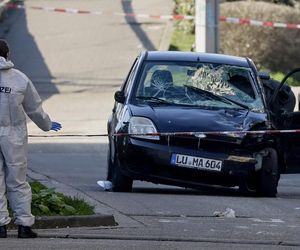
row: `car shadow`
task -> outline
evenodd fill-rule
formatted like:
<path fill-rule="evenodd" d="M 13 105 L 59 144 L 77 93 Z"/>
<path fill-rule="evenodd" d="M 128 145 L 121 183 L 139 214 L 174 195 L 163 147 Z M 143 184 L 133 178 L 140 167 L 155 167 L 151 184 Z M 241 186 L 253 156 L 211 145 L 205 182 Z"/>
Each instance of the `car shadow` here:
<path fill-rule="evenodd" d="M 16 68 L 26 74 L 32 81 L 37 89 L 43 100 L 47 99 L 53 95 L 59 92 L 55 85 L 51 82 L 53 78 L 46 64 L 43 56 L 33 36 L 30 32 L 28 28 L 27 17 L 26 10 L 22 9 L 18 9 L 8 8 L 2 21 L 1 20 L 0 34 L 2 38 L 6 40 L 9 44 L 10 48 L 10 58 L 14 64 Z M 14 3 L 19 5 L 23 5 L 25 1 L 15 1 Z"/>
<path fill-rule="evenodd" d="M 267 198 L 265 197 L 261 197 L 257 195 L 253 192 L 254 193 L 243 193 L 236 187 L 225 187 L 214 185 L 208 185 L 200 184 L 198 189 L 167 186 L 156 184 L 141 182 L 137 182 L 142 184 L 137 185 L 133 184 L 133 193 L 152 194 L 182 195 L 189 195 L 212 196 L 235 197 L 262 198 Z M 283 199 L 296 200 L 300 200 L 300 190 L 298 182 L 294 184 L 284 182 L 280 182 L 278 188 L 278 193 L 275 199 L 278 198 Z M 290 174 L 289 178 L 289 182 L 293 181 L 297 178 L 292 179 Z M 270 197 L 269 199 L 274 199 L 274 197 Z M 142 185 L 147 186 L 143 187 Z"/>
<path fill-rule="evenodd" d="M 133 191 L 134 193 L 155 194 L 159 194 L 178 195 L 196 195 L 217 196 L 243 196 L 239 191 L 237 188 L 228 188 L 217 186 L 216 186 L 199 185 L 199 189 L 174 187 L 151 187 L 133 187 Z"/>

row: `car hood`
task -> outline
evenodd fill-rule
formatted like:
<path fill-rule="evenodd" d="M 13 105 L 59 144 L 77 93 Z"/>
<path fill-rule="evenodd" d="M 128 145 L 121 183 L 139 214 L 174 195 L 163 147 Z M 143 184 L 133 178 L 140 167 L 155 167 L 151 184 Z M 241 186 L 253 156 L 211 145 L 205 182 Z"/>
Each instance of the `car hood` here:
<path fill-rule="evenodd" d="M 246 110 L 224 109 L 206 109 L 195 107 L 171 106 L 153 105 L 129 105 L 129 108 L 133 116 L 141 116 L 146 117 L 152 120 L 156 126 L 159 132 L 192 132 L 225 131 L 233 131 L 250 130 L 254 125 L 266 123 L 267 117 L 265 113 L 254 112 Z"/>

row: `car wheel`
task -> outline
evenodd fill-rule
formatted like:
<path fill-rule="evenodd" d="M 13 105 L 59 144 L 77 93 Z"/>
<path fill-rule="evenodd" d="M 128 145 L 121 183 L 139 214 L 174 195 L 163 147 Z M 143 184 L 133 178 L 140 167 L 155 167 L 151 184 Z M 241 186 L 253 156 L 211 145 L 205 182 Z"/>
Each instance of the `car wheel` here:
<path fill-rule="evenodd" d="M 279 176 L 278 161 L 277 151 L 275 149 L 271 148 L 267 148 L 268 154 L 263 158 L 262 165 L 262 169 L 258 172 L 257 181 L 257 192 L 260 196 L 269 197 L 275 197 L 277 193 L 278 180 Z"/>
<path fill-rule="evenodd" d="M 256 191 L 256 178 L 252 176 L 247 177 L 249 178 L 242 178 L 242 176 L 239 180 L 239 191 L 241 195 L 247 196 L 251 196 L 255 195 Z"/>
<path fill-rule="evenodd" d="M 114 162 L 111 162 L 111 173 L 112 191 L 115 192 L 131 192 L 132 190 L 133 180 L 129 177 L 126 176 L 122 174 L 120 166 L 120 163 L 116 155 L 114 157 Z"/>
<path fill-rule="evenodd" d="M 107 154 L 107 176 L 106 180 L 110 181 L 111 183 L 112 179 L 112 164 L 111 157 L 111 153 L 110 144 L 109 147 Z"/>
<path fill-rule="evenodd" d="M 111 183 L 112 179 L 112 164 L 109 153 L 107 155 L 107 171 L 106 180 L 110 181 Z"/>

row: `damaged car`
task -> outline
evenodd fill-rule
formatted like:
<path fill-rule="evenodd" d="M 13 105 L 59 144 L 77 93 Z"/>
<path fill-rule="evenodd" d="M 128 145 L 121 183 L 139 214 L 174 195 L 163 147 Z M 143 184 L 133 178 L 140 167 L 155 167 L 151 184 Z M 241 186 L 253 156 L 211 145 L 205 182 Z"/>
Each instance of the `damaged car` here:
<path fill-rule="evenodd" d="M 243 193 L 249 193 L 269 197 L 276 196 L 278 183 L 281 173 L 285 172 L 288 166 L 288 159 L 292 152 L 290 140 L 294 138 L 294 135 L 285 136 L 271 131 L 282 129 L 291 129 L 297 126 L 297 115 L 293 111 L 295 104 L 295 97 L 289 87 L 270 79 L 268 74 L 259 73 L 251 59 L 225 55 L 188 52 L 153 52 L 147 51 L 141 53 L 135 60 L 125 81 L 120 90 L 115 93 L 115 103 L 107 126 L 109 137 L 107 180 L 112 182 L 112 191 L 121 192 L 131 192 L 134 180 L 139 180 L 191 188 L 198 188 L 203 184 L 231 187 L 238 186 Z"/>

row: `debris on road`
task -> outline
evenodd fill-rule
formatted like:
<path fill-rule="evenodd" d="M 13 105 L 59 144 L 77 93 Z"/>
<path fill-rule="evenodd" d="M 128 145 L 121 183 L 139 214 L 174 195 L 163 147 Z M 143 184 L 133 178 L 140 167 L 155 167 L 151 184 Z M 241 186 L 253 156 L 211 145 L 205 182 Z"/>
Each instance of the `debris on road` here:
<path fill-rule="evenodd" d="M 234 210 L 230 208 L 225 208 L 227 209 L 223 212 L 216 211 L 212 214 L 216 217 L 220 217 L 231 218 L 236 218 L 235 213 L 235 211 Z"/>
<path fill-rule="evenodd" d="M 104 181 L 101 180 L 97 181 L 97 183 L 103 190 L 104 191 L 110 191 L 112 187 L 112 183 L 109 181 Z"/>
<path fill-rule="evenodd" d="M 257 218 L 251 218 L 251 220 L 255 222 L 268 223 L 284 223 L 284 221 L 280 219 L 274 219 L 264 220 Z"/>

